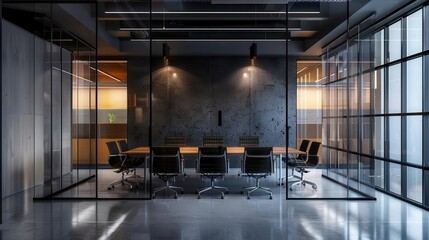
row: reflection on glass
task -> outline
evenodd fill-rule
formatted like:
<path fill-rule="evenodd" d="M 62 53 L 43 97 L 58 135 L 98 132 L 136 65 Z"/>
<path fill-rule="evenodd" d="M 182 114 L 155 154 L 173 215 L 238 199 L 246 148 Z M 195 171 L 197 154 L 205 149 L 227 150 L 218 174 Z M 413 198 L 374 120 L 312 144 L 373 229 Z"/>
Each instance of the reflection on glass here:
<path fill-rule="evenodd" d="M 358 78 L 356 77 L 351 77 L 353 78 L 349 78 L 349 94 L 350 98 L 349 99 L 350 111 L 350 115 L 354 116 L 359 114 L 359 106 L 358 101 L 359 99 L 358 94 L 359 96 L 359 91 Z M 345 105 L 344 108 L 347 109 L 347 105 Z"/>
<path fill-rule="evenodd" d="M 400 113 L 401 111 L 401 64 L 397 64 L 392 66 L 388 68 L 389 74 L 388 79 L 388 109 L 389 113 Z"/>
<path fill-rule="evenodd" d="M 397 60 L 401 58 L 401 21 L 398 21 L 388 27 L 389 41 L 389 45 L 388 62 L 391 62 Z"/>
<path fill-rule="evenodd" d="M 361 119 L 362 123 L 361 140 L 361 147 L 362 145 L 361 151 L 362 153 L 370 155 L 372 154 L 371 149 L 372 151 L 371 142 L 372 133 L 371 118 L 369 117 L 362 117 Z"/>
<path fill-rule="evenodd" d="M 422 170 L 417 168 L 407 167 L 407 198 L 409 198 L 416 201 L 421 203 L 422 201 Z"/>
<path fill-rule="evenodd" d="M 384 112 L 384 69 L 379 70 L 375 71 L 374 76 L 374 110 L 375 114 L 383 114 Z"/>
<path fill-rule="evenodd" d="M 384 64 L 385 63 L 384 58 L 384 41 L 385 43 L 384 34 L 384 29 L 374 34 L 374 44 L 375 44 L 374 48 L 375 66 L 379 66 Z"/>
<path fill-rule="evenodd" d="M 376 186 L 381 188 L 384 189 L 384 161 L 376 160 L 375 161 L 375 184 Z"/>
<path fill-rule="evenodd" d="M 401 194 L 401 164 L 389 163 L 389 175 L 390 183 L 389 188 L 390 186 L 390 191 L 397 194 Z"/>
<path fill-rule="evenodd" d="M 407 24 L 406 34 L 407 56 L 417 53 L 422 51 L 422 42 L 423 36 L 422 38 L 423 33 L 422 28 L 423 30 L 422 24 L 423 26 L 422 17 L 422 10 L 420 10 L 410 15 L 406 18 L 406 26 Z"/>
<path fill-rule="evenodd" d="M 384 158 L 384 117 L 375 117 L 374 124 L 374 138 L 375 152 L 375 156 L 381 157 Z"/>
<path fill-rule="evenodd" d="M 401 158 L 401 117 L 390 117 L 389 120 L 389 149 L 390 159 L 399 160 L 400 162 Z"/>
<path fill-rule="evenodd" d="M 423 90 L 422 81 L 422 58 L 418 58 L 407 62 L 406 64 L 407 68 L 407 112 L 422 112 L 422 88 Z"/>
<path fill-rule="evenodd" d="M 371 114 L 371 74 L 367 73 L 362 76 L 362 81 L 361 100 L 361 114 L 366 115 Z"/>
<path fill-rule="evenodd" d="M 423 144 L 422 137 L 422 116 L 407 116 L 407 154 L 406 152 L 407 158 L 407 162 L 421 165 L 422 163 L 422 148 Z"/>

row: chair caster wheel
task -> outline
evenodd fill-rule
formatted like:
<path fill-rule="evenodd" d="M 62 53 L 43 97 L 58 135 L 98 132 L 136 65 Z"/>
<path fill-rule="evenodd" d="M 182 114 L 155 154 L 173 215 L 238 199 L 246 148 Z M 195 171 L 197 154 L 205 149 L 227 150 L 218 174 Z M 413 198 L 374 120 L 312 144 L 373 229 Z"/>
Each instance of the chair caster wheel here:
<path fill-rule="evenodd" d="M 181 190 L 181 194 L 184 194 L 184 190 Z"/>
<path fill-rule="evenodd" d="M 301 184 L 304 186 L 307 184 L 303 183 Z"/>
<path fill-rule="evenodd" d="M 178 198 L 176 194 L 174 197 L 174 199 L 177 199 Z"/>
<path fill-rule="evenodd" d="M 291 191 L 293 191 L 293 189 L 291 188 L 288 189 Z"/>
<path fill-rule="evenodd" d="M 108 187 L 107 190 L 110 191 L 112 190 L 112 187 Z"/>
<path fill-rule="evenodd" d="M 221 199 L 224 199 L 224 196 L 221 196 Z"/>
<path fill-rule="evenodd" d="M 312 187 L 313 189 L 317 189 L 317 186 L 313 185 Z"/>
<path fill-rule="evenodd" d="M 248 195 L 247 197 L 248 201 L 250 198 Z"/>
<path fill-rule="evenodd" d="M 244 192 L 242 191 L 240 191 L 240 194 L 244 194 Z"/>
<path fill-rule="evenodd" d="M 198 199 L 200 199 L 201 198 L 199 194 L 197 198 Z"/>
<path fill-rule="evenodd" d="M 225 194 L 228 194 L 229 192 L 230 191 L 226 191 Z"/>
<path fill-rule="evenodd" d="M 155 195 L 152 195 L 152 199 L 155 199 Z"/>
<path fill-rule="evenodd" d="M 272 196 L 270 195 L 269 199 L 272 200 Z"/>

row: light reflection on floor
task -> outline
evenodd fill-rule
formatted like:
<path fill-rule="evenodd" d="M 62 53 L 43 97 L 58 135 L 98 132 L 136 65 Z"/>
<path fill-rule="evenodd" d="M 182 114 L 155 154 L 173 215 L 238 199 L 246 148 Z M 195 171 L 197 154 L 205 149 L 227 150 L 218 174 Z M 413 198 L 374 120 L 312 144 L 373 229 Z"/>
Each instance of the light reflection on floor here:
<path fill-rule="evenodd" d="M 258 194 L 248 200 L 243 196 L 234 192 L 228 195 L 222 200 L 214 193 L 203 196 L 199 201 L 194 194 L 187 193 L 174 200 L 167 194 L 154 200 L 66 201 L 32 201 L 33 194 L 31 190 L 3 199 L 3 220 L 2 239 L 287 239 L 429 239 L 429 215 L 426 211 L 381 193 L 376 193 L 377 201 L 305 200 L 285 200 L 285 189 L 272 184 L 272 188 L 276 191 L 273 200 L 269 200 L 267 195 Z M 243 183 L 253 183 L 252 180 L 243 179 Z M 194 185 L 200 185 L 204 183 L 199 180 Z M 261 185 L 268 183 L 263 181 Z"/>

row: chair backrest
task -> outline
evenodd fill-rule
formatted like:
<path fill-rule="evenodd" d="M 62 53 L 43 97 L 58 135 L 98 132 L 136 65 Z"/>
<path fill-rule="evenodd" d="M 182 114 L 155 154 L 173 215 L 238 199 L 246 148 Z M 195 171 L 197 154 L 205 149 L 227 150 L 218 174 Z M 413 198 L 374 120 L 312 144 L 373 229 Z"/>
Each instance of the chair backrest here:
<path fill-rule="evenodd" d="M 244 156 L 244 160 L 243 162 L 244 166 L 243 168 L 245 173 L 255 173 L 268 174 L 273 172 L 273 158 L 272 147 L 246 147 L 245 149 Z"/>
<path fill-rule="evenodd" d="M 310 141 L 305 139 L 303 139 L 299 148 L 300 151 L 307 152 L 308 147 L 310 143 Z"/>
<path fill-rule="evenodd" d="M 198 154 L 197 171 L 200 173 L 227 173 L 228 171 L 226 152 L 226 147 L 219 146 L 217 147 L 200 147 L 199 150 Z"/>
<path fill-rule="evenodd" d="M 168 146 L 175 147 L 186 146 L 186 137 L 166 136 L 168 137 L 165 137 L 165 144 L 163 145 Z"/>
<path fill-rule="evenodd" d="M 180 151 L 179 147 L 153 147 L 151 152 L 152 164 L 152 172 L 155 173 L 180 173 L 181 171 L 180 160 Z"/>
<path fill-rule="evenodd" d="M 111 142 L 106 142 L 108 148 L 109 154 L 109 155 L 113 156 L 111 155 L 118 155 L 120 153 L 118 147 L 117 143 L 113 141 Z"/>
<path fill-rule="evenodd" d="M 240 136 L 239 139 L 239 146 L 242 147 L 259 147 L 259 136 Z"/>
<path fill-rule="evenodd" d="M 310 143 L 310 141 L 305 139 L 303 139 L 299 148 L 299 150 L 303 152 L 307 152 L 308 147 Z M 299 154 L 301 155 L 298 155 L 297 159 L 305 159 L 306 157 L 307 156 L 303 154 Z"/>
<path fill-rule="evenodd" d="M 310 148 L 308 152 L 308 159 L 306 164 L 308 165 L 317 166 L 319 162 L 319 158 L 318 153 L 321 143 L 319 142 L 312 142 Z"/>
<path fill-rule="evenodd" d="M 224 140 L 222 136 L 205 136 L 203 139 L 203 146 L 208 146 L 212 147 L 223 146 L 224 144 Z"/>
<path fill-rule="evenodd" d="M 116 142 L 118 143 L 121 153 L 125 151 L 129 150 L 128 144 L 127 144 L 126 140 L 120 140 Z"/>
<path fill-rule="evenodd" d="M 119 168 L 123 167 L 122 164 L 124 159 L 119 156 L 119 150 L 116 142 L 112 141 L 114 142 L 106 142 L 106 144 L 108 148 L 109 153 L 108 160 L 109 165 L 114 168 Z"/>

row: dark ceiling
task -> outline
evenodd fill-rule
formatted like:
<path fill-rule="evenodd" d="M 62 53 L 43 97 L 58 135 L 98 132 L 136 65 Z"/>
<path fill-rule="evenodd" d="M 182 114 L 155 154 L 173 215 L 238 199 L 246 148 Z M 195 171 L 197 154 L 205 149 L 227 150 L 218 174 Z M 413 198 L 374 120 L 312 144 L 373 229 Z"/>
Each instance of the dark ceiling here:
<path fill-rule="evenodd" d="M 53 6 L 52 18 L 54 23 L 68 30 L 90 45 L 96 46 L 95 33 L 98 27 L 98 55 L 107 58 L 119 58 L 133 56 L 149 55 L 149 38 L 152 37 L 153 55 L 162 55 L 162 43 L 169 43 L 172 56 L 215 55 L 242 56 L 249 54 L 249 46 L 256 41 L 258 45 L 258 54 L 269 56 L 285 56 L 287 39 L 289 55 L 301 57 L 319 56 L 322 52 L 322 47 L 333 41 L 346 31 L 347 5 L 346 0 L 294 0 L 289 3 L 286 16 L 286 6 L 283 0 L 152 0 L 152 10 L 148 1 L 98 1 L 98 9 L 94 9 L 95 4 L 75 3 L 61 3 Z M 379 19 L 409 2 L 423 2 L 408 0 L 350 0 L 350 27 L 372 16 L 372 22 Z M 15 22 L 21 21 L 24 26 L 33 18 L 35 22 L 46 19 L 50 9 L 44 5 L 14 3 L 15 4 L 4 4 L 3 16 Z M 99 24 L 95 24 L 96 16 Z M 153 14 L 149 14 L 151 9 Z"/>

